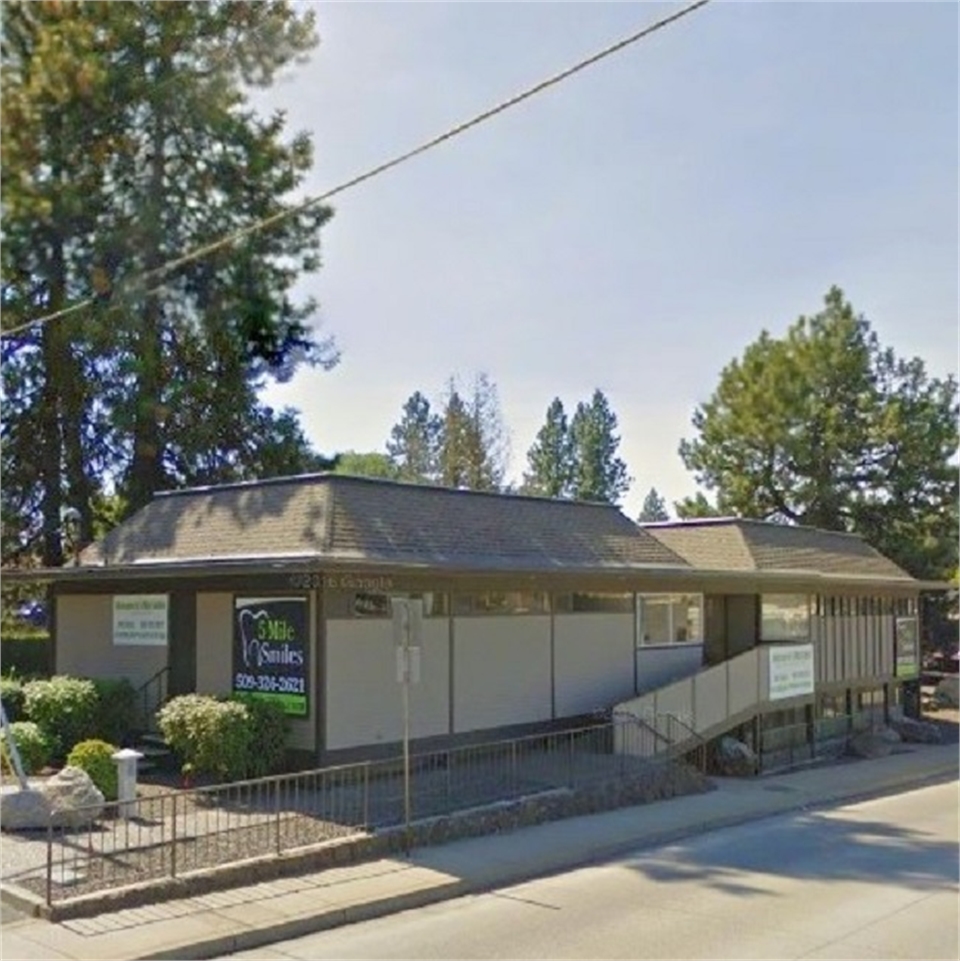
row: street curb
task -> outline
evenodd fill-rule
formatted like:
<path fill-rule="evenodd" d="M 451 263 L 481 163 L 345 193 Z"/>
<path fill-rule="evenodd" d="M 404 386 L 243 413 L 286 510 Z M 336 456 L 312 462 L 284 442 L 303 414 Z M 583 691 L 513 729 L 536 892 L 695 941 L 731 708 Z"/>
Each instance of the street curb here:
<path fill-rule="evenodd" d="M 862 791 L 844 792 L 814 799 L 796 800 L 779 796 L 786 803 L 776 804 L 766 811 L 753 810 L 622 840 L 595 849 L 586 857 L 578 857 L 528 869 L 505 869 L 498 877 L 475 881 L 461 880 L 357 905 L 340 908 L 309 917 L 292 919 L 262 927 L 137 956 L 136 961 L 198 961 L 238 952 L 253 950 L 270 944 L 467 896 L 486 893 L 497 888 L 528 882 L 562 871 L 575 870 L 633 852 L 660 846 L 725 828 L 803 811 L 813 811 L 841 803 L 855 803 L 912 789 L 955 780 L 958 774 L 958 763 L 953 759 L 949 765 L 921 774 L 891 778 L 884 783 Z"/>

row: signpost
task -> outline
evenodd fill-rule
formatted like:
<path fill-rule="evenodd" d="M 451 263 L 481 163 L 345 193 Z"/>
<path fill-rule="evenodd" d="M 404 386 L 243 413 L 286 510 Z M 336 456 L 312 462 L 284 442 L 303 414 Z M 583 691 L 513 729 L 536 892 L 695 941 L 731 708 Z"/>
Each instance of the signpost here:
<path fill-rule="evenodd" d="M 420 681 L 420 656 L 422 636 L 423 602 L 420 598 L 391 597 L 394 638 L 397 662 L 397 680 L 402 686 L 404 797 L 405 841 L 408 854 L 411 846 L 410 749 L 409 686 Z"/>

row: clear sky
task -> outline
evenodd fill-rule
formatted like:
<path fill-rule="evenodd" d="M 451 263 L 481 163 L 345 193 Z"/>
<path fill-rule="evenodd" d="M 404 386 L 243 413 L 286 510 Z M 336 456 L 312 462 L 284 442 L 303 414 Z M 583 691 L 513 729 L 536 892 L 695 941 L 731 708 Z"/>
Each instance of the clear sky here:
<path fill-rule="evenodd" d="M 623 506 L 634 517 L 650 485 L 673 501 L 696 490 L 676 451 L 695 407 L 712 393 L 722 367 L 765 329 L 780 334 L 798 315 L 816 313 L 829 286 L 836 283 L 898 353 L 921 356 L 938 377 L 958 369 L 958 6 L 954 3 L 715 3 L 448 144 L 339 197 L 324 236 L 324 268 L 303 285 L 321 300 L 320 322 L 342 347 L 342 362 L 333 372 L 305 371 L 264 395 L 269 402 L 299 407 L 307 433 L 320 451 L 381 450 L 406 398 L 416 389 L 437 397 L 450 376 L 486 371 L 498 387 L 512 448 L 510 475 L 519 477 L 549 401 L 559 395 L 569 410 L 600 386 L 619 416 L 622 454 L 635 481 Z M 306 190 L 314 194 L 442 130 L 676 8 L 660 3 L 353 3 L 315 3 L 322 40 L 312 59 L 270 90 L 265 102 L 288 109 L 291 127 L 313 132 L 318 160 Z"/>

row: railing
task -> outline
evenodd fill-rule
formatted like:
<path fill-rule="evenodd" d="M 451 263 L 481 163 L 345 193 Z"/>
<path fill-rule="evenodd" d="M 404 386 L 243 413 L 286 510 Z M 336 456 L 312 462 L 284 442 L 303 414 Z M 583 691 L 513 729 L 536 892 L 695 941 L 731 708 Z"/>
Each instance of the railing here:
<path fill-rule="evenodd" d="M 166 702 L 170 669 L 169 666 L 164 666 L 143 683 L 137 690 L 137 705 L 139 713 L 139 726 L 142 731 L 152 731 L 156 729 L 155 712 Z"/>
<path fill-rule="evenodd" d="M 612 712 L 612 718 L 618 723 L 615 733 L 615 751 L 636 756 L 681 759 L 703 772 L 707 770 L 707 743 L 684 719 L 668 713 L 653 714 L 642 717 L 618 708 Z M 630 738 L 627 733 L 634 733 Z"/>
<path fill-rule="evenodd" d="M 38 842 L 36 867 L 11 880 L 43 897 L 48 904 L 89 893 L 191 872 L 404 824 L 403 760 L 397 758 L 314 770 L 244 782 L 165 793 L 128 802 L 107 804 L 100 813 L 90 812 L 91 824 L 84 828 L 49 827 L 44 842 Z M 642 756 L 638 749 L 657 741 L 660 735 L 644 723 L 611 721 L 574 729 L 421 754 L 411 758 L 413 820 L 419 820 L 552 791 L 638 780 L 650 771 L 650 755 Z M 634 755 L 613 752 L 617 729 L 637 751 Z"/>

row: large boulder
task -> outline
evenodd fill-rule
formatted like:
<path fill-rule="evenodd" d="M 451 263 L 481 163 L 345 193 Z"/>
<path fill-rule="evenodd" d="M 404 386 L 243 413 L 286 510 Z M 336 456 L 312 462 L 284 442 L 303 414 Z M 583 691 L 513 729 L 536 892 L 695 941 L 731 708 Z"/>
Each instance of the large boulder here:
<path fill-rule="evenodd" d="M 886 730 L 865 731 L 851 737 L 847 744 L 847 753 L 855 757 L 871 759 L 886 757 L 892 753 L 899 742 L 899 736 L 895 742 Z"/>
<path fill-rule="evenodd" d="M 934 699 L 941 707 L 954 708 L 960 707 L 960 675 L 953 675 L 955 676 L 943 677 L 938 683 L 934 693 Z"/>
<path fill-rule="evenodd" d="M 102 815 L 105 798 L 84 770 L 69 766 L 44 781 L 33 781 L 27 790 L 5 790 L 0 797 L 0 827 L 6 831 L 45 829 L 50 823 L 59 828 L 77 828 L 87 826 Z"/>
<path fill-rule="evenodd" d="M 896 730 L 904 742 L 937 744 L 942 743 L 942 732 L 936 725 L 911 718 L 905 717 L 891 721 L 891 727 Z"/>
<path fill-rule="evenodd" d="M 714 754 L 714 764 L 718 775 L 739 777 L 756 775 L 759 767 L 757 756 L 748 745 L 732 737 L 727 736 L 720 739 L 716 746 Z"/>

